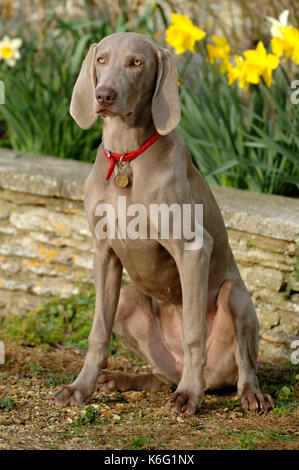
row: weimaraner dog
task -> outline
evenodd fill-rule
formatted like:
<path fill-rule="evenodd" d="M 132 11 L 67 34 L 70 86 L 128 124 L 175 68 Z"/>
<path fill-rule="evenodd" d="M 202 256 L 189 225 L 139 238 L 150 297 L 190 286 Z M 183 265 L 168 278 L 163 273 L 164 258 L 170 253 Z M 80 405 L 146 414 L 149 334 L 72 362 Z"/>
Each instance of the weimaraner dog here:
<path fill-rule="evenodd" d="M 147 37 L 136 33 L 116 33 L 91 46 L 83 64 L 73 91 L 70 113 L 81 128 L 88 129 L 94 124 L 99 116 L 103 119 L 103 142 L 99 148 L 93 168 L 85 183 L 85 207 L 95 246 L 94 268 L 96 301 L 93 323 L 89 338 L 89 347 L 83 367 L 78 377 L 72 384 L 61 387 L 51 398 L 51 402 L 59 406 L 78 405 L 88 400 L 96 390 L 145 390 L 154 391 L 177 384 L 177 388 L 166 405 L 175 412 L 193 415 L 199 408 L 203 399 L 204 391 L 236 385 L 244 409 L 262 411 L 274 408 L 271 396 L 261 392 L 257 377 L 258 323 L 253 304 L 241 278 L 230 247 L 223 219 L 217 204 L 207 184 L 193 163 L 190 155 L 174 128 L 180 120 L 180 106 L 178 94 L 176 67 L 169 51 L 160 47 Z M 96 237 L 97 207 L 104 202 L 117 209 L 119 196 L 125 196 L 127 206 L 134 204 L 143 205 L 149 212 L 150 204 L 189 205 L 193 218 L 195 205 L 203 205 L 202 243 L 199 249 L 186 249 L 184 237 L 146 238 Z M 108 349 L 112 331 L 130 348 L 151 364 L 152 374 L 133 375 L 107 370 Z M 113 155 L 129 155 L 132 151 L 140 149 L 153 136 L 158 136 L 141 155 L 130 161 L 118 161 Z M 123 266 L 134 283 L 121 289 Z M 116 180 L 120 173 L 126 182 Z"/>

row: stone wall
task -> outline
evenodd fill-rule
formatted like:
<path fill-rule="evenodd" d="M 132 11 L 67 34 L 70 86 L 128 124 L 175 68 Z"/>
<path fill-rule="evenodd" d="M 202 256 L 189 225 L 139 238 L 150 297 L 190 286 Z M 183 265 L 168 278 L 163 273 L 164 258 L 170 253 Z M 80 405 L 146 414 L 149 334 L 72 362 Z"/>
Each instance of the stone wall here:
<path fill-rule="evenodd" d="M 92 284 L 93 247 L 83 205 L 83 184 L 91 168 L 91 164 L 43 156 L 25 155 L 0 148 L 0 314 L 5 315 L 10 311 L 16 314 L 22 314 L 54 295 L 67 297 Z M 299 199 L 265 195 L 227 188 L 213 187 L 213 191 L 224 216 L 232 248 L 244 280 L 253 298 L 260 323 L 260 353 L 266 357 L 281 356 L 291 357 L 290 343 L 298 337 L 299 283 L 295 281 L 293 272 L 296 259 L 294 235 L 299 232 Z"/>

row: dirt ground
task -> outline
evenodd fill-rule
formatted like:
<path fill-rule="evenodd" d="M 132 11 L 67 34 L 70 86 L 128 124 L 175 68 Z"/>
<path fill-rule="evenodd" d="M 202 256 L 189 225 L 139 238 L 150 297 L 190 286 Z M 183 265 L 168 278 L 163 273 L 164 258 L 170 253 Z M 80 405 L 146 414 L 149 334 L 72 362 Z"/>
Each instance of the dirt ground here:
<path fill-rule="evenodd" d="M 207 394 L 201 412 L 192 417 L 177 416 L 166 410 L 164 406 L 171 392 L 148 393 L 144 392 L 107 393 L 99 392 L 94 395 L 90 403 L 78 407 L 58 408 L 50 405 L 48 399 L 60 383 L 69 383 L 80 369 L 85 355 L 79 350 L 41 346 L 32 348 L 7 344 L 6 349 L 6 363 L 0 367 L 0 449 L 149 449 L 178 449 L 298 449 L 299 431 L 298 421 L 299 415 L 298 408 L 284 409 L 262 415 L 251 412 L 246 414 L 242 411 L 235 389 L 217 395 Z M 288 364 L 261 362 L 259 376 L 264 389 L 273 389 L 275 399 L 275 387 L 280 387 L 289 372 Z M 139 373 L 149 369 L 145 364 L 137 364 L 128 357 L 110 357 L 109 368 Z"/>

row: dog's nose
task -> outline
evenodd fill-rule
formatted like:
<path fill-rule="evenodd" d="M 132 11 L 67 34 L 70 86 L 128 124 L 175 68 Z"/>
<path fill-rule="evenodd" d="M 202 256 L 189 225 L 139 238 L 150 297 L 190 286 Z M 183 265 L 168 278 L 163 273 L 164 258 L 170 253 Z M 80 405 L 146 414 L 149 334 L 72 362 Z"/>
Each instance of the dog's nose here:
<path fill-rule="evenodd" d="M 114 102 L 117 96 L 117 95 L 116 91 L 112 88 L 108 87 L 100 87 L 96 89 L 95 96 L 99 104 L 109 106 Z"/>

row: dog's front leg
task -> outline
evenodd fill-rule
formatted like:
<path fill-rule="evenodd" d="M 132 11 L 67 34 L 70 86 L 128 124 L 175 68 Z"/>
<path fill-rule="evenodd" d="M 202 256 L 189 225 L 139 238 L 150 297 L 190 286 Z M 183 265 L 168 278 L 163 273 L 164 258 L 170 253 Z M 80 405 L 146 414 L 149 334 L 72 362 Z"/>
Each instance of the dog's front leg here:
<path fill-rule="evenodd" d="M 176 245 L 172 252 L 178 268 L 181 283 L 183 304 L 183 338 L 182 336 L 184 355 L 183 370 L 181 379 L 176 390 L 170 400 L 168 406 L 176 412 L 190 414 L 195 414 L 202 402 L 204 393 L 203 376 L 203 372 L 206 361 L 206 349 L 207 323 L 206 319 L 208 291 L 209 263 L 213 245 L 212 239 L 204 229 L 203 232 L 203 244 L 201 249 L 192 251 L 187 251 Z"/>
<path fill-rule="evenodd" d="M 79 405 L 86 401 L 95 391 L 97 384 L 97 380 L 102 368 L 107 367 L 108 351 L 120 290 L 122 273 L 122 266 L 115 254 L 101 246 L 96 252 L 94 260 L 95 287 L 96 289 L 96 301 L 94 317 L 91 331 L 88 339 L 89 343 L 89 347 L 83 367 L 78 377 L 72 384 L 61 387 L 51 398 L 51 402 L 59 406 Z"/>

